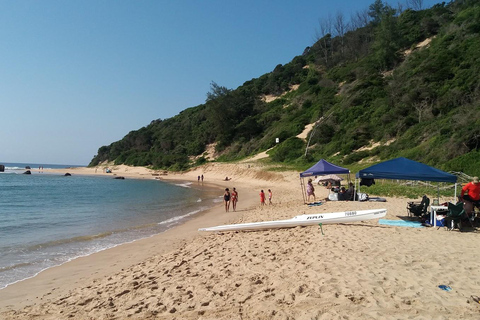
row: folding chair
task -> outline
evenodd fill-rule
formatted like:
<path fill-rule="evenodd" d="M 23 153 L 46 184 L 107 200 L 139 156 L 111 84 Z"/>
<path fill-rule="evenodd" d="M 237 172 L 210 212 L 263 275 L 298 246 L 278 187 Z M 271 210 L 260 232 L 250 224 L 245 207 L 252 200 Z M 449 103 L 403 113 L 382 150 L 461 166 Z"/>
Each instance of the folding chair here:
<path fill-rule="evenodd" d="M 425 195 L 424 194 L 420 203 L 412 202 L 408 202 L 407 207 L 407 212 L 409 216 L 414 215 L 412 216 L 419 217 L 420 217 L 427 214 L 427 210 L 430 204 L 430 199 Z"/>
<path fill-rule="evenodd" d="M 446 218 L 445 218 L 447 222 L 446 225 L 448 229 L 448 222 L 450 222 L 450 230 L 452 230 L 457 226 L 460 231 L 461 231 L 464 226 L 463 227 L 463 222 L 469 221 L 468 222 L 468 224 L 474 229 L 475 229 L 473 225 L 471 220 L 469 218 L 464 209 L 464 204 L 465 203 L 461 202 L 456 203 L 458 204 L 448 203 L 448 212 Z"/>

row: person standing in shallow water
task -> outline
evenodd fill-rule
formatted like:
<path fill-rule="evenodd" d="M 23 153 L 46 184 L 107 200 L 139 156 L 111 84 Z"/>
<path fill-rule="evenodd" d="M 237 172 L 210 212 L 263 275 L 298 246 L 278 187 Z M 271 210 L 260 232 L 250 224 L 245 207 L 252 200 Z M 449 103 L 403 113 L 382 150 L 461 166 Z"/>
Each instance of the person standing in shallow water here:
<path fill-rule="evenodd" d="M 224 197 L 225 208 L 225 212 L 229 212 L 230 203 L 231 199 L 230 200 L 231 196 L 231 195 L 228 188 L 226 188 L 225 191 L 223 198 Z"/>
<path fill-rule="evenodd" d="M 235 187 L 234 187 L 231 193 L 231 200 L 233 208 L 233 211 L 236 211 L 236 206 L 238 199 L 238 192 L 237 192 Z"/>

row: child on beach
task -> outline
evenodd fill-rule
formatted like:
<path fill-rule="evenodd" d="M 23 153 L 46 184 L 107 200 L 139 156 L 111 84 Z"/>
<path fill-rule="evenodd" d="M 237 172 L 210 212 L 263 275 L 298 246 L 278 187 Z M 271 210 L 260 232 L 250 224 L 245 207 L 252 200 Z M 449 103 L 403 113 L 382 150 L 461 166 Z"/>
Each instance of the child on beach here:
<path fill-rule="evenodd" d="M 230 202 L 230 198 L 231 196 L 228 188 L 226 188 L 224 194 L 224 198 L 225 208 L 225 212 L 229 212 Z"/>
<path fill-rule="evenodd" d="M 272 193 L 271 189 L 268 189 L 269 203 L 269 205 L 272 205 L 272 200 L 271 202 L 272 198 Z"/>
<path fill-rule="evenodd" d="M 263 190 L 261 190 L 260 194 L 260 198 L 261 206 L 264 206 L 265 204 L 265 194 Z"/>
<path fill-rule="evenodd" d="M 233 207 L 233 211 L 236 211 L 236 204 L 238 200 L 238 192 L 237 192 L 235 187 L 234 187 L 232 192 L 231 195 L 231 200 Z"/>

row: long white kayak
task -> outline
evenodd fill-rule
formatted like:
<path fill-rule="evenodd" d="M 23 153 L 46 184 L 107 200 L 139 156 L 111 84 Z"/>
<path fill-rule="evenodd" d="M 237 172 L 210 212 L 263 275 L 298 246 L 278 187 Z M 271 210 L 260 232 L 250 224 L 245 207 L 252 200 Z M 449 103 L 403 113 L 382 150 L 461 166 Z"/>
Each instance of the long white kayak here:
<path fill-rule="evenodd" d="M 346 223 L 351 222 L 382 218 L 386 215 L 387 209 L 372 209 L 370 210 L 348 211 L 341 212 L 325 213 L 302 215 L 296 216 L 291 219 L 285 220 L 269 221 L 237 224 L 223 225 L 206 228 L 200 228 L 199 231 L 227 231 L 250 230 L 254 230 L 278 228 L 289 228 L 299 226 L 304 226 L 320 224 Z"/>

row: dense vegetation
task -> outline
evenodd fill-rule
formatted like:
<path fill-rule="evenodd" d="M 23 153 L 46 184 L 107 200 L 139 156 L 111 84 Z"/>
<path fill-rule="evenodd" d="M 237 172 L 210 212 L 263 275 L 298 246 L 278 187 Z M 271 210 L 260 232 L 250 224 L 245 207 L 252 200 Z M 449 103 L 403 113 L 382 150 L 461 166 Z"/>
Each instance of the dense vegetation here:
<path fill-rule="evenodd" d="M 217 161 L 237 160 L 274 147 L 269 153 L 272 161 L 294 164 L 305 167 L 323 157 L 343 166 L 356 165 L 361 159 L 382 160 L 403 156 L 448 170 L 462 171 L 472 175 L 480 175 L 480 83 L 477 78 L 480 73 L 480 4 L 474 0 L 461 0 L 438 4 L 426 10 L 399 9 L 377 0 L 367 10 L 354 14 L 347 25 L 342 14 L 319 22 L 316 42 L 286 65 L 278 65 L 272 72 L 246 82 L 234 91 L 213 83 L 205 103 L 185 110 L 173 118 L 153 121 L 147 126 L 129 133 L 121 140 L 100 148 L 91 162 L 91 166 L 107 161 L 175 170 L 182 170 L 208 161 L 204 156 L 207 145 L 214 144 L 219 157 Z M 305 141 L 296 137 L 309 123 L 317 123 Z M 268 95 L 277 97 L 269 103 L 263 98 Z M 432 41 L 422 47 L 416 47 L 424 40 Z"/>

